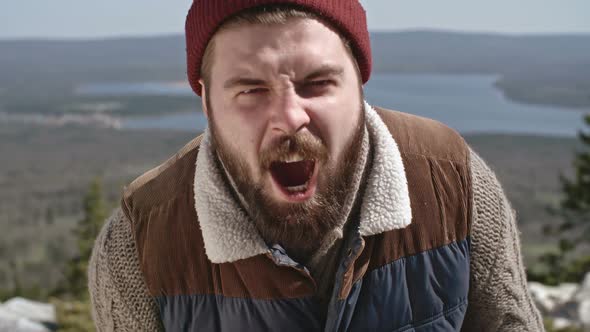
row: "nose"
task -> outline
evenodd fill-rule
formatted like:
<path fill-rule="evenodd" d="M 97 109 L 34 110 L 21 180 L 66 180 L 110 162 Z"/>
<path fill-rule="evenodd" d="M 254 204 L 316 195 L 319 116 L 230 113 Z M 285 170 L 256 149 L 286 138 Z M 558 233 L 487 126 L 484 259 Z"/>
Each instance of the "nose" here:
<path fill-rule="evenodd" d="M 289 88 L 291 89 L 284 89 L 277 98 L 277 101 L 274 108 L 272 118 L 271 117 L 273 131 L 285 135 L 293 135 L 303 128 L 309 125 L 310 119 L 308 112 L 305 107 L 304 100 L 296 93 L 295 89 Z"/>

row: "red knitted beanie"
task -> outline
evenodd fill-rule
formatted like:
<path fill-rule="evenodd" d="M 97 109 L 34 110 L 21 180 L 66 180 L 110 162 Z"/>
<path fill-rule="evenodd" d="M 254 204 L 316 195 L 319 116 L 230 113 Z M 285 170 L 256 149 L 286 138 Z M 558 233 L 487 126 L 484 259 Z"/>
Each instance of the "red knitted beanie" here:
<path fill-rule="evenodd" d="M 229 17 L 243 10 L 261 5 L 276 4 L 289 4 L 296 5 L 315 13 L 324 18 L 340 31 L 345 38 L 350 40 L 353 51 L 359 67 L 363 83 L 367 82 L 370 76 L 372 63 L 371 56 L 370 42 L 365 12 L 358 0 L 194 0 L 187 16 L 185 26 L 187 58 L 187 73 L 190 84 L 194 92 L 201 96 L 201 88 L 199 83 L 202 58 L 208 43 L 219 26 Z"/>

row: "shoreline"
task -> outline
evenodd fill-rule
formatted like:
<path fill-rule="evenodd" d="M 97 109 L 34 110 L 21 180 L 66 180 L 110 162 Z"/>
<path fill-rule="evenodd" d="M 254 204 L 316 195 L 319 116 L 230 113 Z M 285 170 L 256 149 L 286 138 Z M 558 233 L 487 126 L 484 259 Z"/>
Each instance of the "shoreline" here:
<path fill-rule="evenodd" d="M 125 116 L 116 116 L 102 113 L 80 114 L 63 114 L 59 115 L 45 114 L 24 114 L 20 115 L 0 112 L 0 126 L 7 126 L 38 127 L 50 129 L 54 128 L 59 129 L 71 127 L 83 129 L 84 128 L 112 130 L 123 132 L 164 132 L 190 134 L 199 132 L 205 129 L 203 125 L 199 126 L 196 122 L 194 127 L 189 128 L 181 127 L 161 127 L 146 125 L 132 125 L 126 124 L 127 121 L 142 121 L 146 120 L 151 121 L 160 117 L 167 118 L 171 116 L 183 116 L 187 115 L 191 116 L 193 112 L 186 111 L 157 115 Z M 472 131 L 467 130 L 465 131 L 458 131 L 462 137 L 496 137 L 500 136 L 505 137 L 537 137 L 561 139 L 569 139 L 577 137 L 578 131 L 568 135 L 564 134 L 539 133 L 490 130 Z"/>

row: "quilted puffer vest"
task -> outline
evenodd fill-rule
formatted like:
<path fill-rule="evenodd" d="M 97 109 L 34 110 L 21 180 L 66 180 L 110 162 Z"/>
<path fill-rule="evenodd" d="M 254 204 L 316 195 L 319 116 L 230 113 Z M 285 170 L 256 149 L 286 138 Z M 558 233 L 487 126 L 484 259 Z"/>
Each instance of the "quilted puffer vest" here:
<path fill-rule="evenodd" d="M 132 224 L 141 267 L 149 291 L 159 305 L 162 321 L 167 331 L 416 331 L 459 331 L 466 311 L 469 285 L 469 241 L 472 193 L 467 145 L 456 132 L 435 121 L 399 112 L 378 109 L 378 113 L 398 145 L 406 172 L 412 212 L 412 223 L 407 227 L 363 238 L 355 227 L 346 233 L 327 313 L 323 312 L 316 296 L 316 285 L 306 268 L 290 259 L 281 247 L 270 248 L 267 253 L 229 263 L 213 264 L 207 257 L 195 208 L 193 182 L 200 138 L 196 138 L 165 163 L 134 181 L 124 192 L 123 208 Z"/>

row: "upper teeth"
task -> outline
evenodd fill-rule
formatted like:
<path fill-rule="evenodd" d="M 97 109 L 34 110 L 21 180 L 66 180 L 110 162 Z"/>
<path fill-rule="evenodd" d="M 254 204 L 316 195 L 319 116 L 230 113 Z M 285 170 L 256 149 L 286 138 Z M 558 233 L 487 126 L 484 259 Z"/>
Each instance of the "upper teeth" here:
<path fill-rule="evenodd" d="M 288 156 L 284 161 L 284 162 L 289 163 L 302 161 L 304 159 L 303 156 L 298 153 L 296 153 Z"/>

